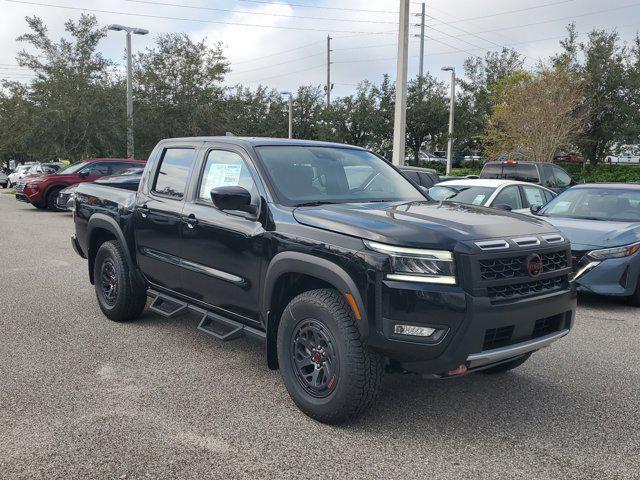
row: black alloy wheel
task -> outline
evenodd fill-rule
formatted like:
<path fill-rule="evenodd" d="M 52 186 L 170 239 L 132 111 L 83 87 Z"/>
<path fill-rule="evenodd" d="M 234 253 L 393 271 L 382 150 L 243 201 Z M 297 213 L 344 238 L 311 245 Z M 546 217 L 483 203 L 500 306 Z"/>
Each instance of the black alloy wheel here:
<path fill-rule="evenodd" d="M 312 396 L 316 398 L 323 398 L 329 395 L 335 387 L 338 381 L 339 365 L 335 348 L 335 341 L 330 331 L 314 318 L 300 321 L 291 340 L 290 356 L 292 364 L 295 365 L 296 377 L 303 388 Z"/>
<path fill-rule="evenodd" d="M 108 305 L 112 306 L 116 303 L 118 291 L 118 276 L 112 258 L 107 258 L 102 262 L 100 277 L 100 287 L 105 301 Z"/>

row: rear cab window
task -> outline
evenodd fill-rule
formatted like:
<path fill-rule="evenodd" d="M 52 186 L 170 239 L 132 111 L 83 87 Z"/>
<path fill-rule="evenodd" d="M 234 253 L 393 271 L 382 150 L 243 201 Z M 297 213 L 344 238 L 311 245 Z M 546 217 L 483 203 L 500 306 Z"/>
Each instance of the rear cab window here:
<path fill-rule="evenodd" d="M 196 150 L 192 148 L 168 148 L 164 150 L 151 191 L 156 194 L 179 200 L 184 197 L 190 172 L 195 161 L 196 157 Z"/>
<path fill-rule="evenodd" d="M 506 179 L 536 183 L 540 180 L 536 165 L 524 163 L 517 163 L 499 163 L 487 164 L 483 169 L 480 176 L 481 178 L 490 179 Z"/>

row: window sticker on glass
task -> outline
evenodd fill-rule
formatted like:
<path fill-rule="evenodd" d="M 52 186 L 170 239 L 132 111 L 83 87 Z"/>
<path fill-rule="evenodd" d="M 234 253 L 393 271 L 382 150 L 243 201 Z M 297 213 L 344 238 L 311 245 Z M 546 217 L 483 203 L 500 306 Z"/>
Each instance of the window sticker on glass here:
<path fill-rule="evenodd" d="M 483 205 L 483 204 L 485 200 L 486 196 L 482 194 L 478 194 L 480 195 L 476 195 L 472 202 L 473 205 Z"/>
<path fill-rule="evenodd" d="M 241 164 L 226 164 L 214 163 L 210 165 L 206 178 L 206 181 L 204 191 L 209 192 L 212 188 L 227 186 L 237 186 L 239 183 L 242 166 Z"/>

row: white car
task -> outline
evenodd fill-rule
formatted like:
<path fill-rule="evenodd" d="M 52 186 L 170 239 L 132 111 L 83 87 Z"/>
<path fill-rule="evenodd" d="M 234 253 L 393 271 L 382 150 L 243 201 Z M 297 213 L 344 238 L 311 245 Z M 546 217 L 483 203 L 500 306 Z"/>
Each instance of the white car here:
<path fill-rule="evenodd" d="M 461 179 L 441 182 L 429 189 L 428 194 L 431 199 L 438 201 L 448 201 L 458 203 L 496 208 L 521 213 L 528 213 L 531 207 L 544 205 L 557 195 L 554 192 L 544 187 L 530 183 L 510 180 L 490 179 Z"/>
<path fill-rule="evenodd" d="M 24 177 L 34 164 L 24 164 L 22 165 L 18 165 L 13 172 L 8 175 L 8 183 L 7 188 L 10 188 L 18 183 L 18 181 Z"/>

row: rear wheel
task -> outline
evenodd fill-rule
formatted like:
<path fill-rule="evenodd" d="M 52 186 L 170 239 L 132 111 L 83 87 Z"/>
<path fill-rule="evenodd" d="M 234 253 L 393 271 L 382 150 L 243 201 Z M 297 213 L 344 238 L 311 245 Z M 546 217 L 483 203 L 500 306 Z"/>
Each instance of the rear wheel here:
<path fill-rule="evenodd" d="M 383 371 L 383 360 L 379 354 L 370 350 L 362 343 L 352 309 L 340 293 L 332 289 L 320 289 L 302 293 L 292 300 L 283 313 L 278 330 L 278 356 L 281 373 L 286 387 L 295 404 L 307 415 L 323 423 L 337 424 L 349 421 L 366 411 L 376 399 Z"/>
<path fill-rule="evenodd" d="M 144 309 L 146 302 L 146 290 L 138 285 L 132 277 L 130 269 L 121 246 L 117 241 L 108 241 L 101 245 L 96 255 L 94 266 L 94 280 L 97 299 L 102 312 L 111 320 L 121 322 L 137 319 Z"/>
<path fill-rule="evenodd" d="M 506 372 L 516 368 L 520 366 L 526 362 L 530 357 L 532 353 L 528 353 L 523 356 L 511 361 L 503 363 L 499 365 L 480 371 L 480 373 L 491 374 L 497 374 Z"/>

